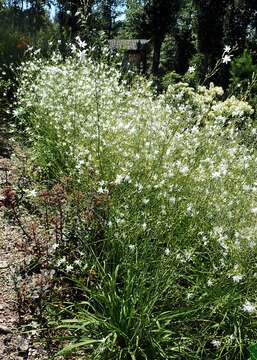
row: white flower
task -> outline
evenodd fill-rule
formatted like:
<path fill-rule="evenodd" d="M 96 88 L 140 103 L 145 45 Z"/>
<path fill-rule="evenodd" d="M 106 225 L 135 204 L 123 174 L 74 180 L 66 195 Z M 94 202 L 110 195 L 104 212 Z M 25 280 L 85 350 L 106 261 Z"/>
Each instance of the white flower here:
<path fill-rule="evenodd" d="M 136 183 L 135 186 L 139 193 L 140 192 L 141 192 L 143 188 L 143 185 L 139 183 Z"/>
<path fill-rule="evenodd" d="M 221 345 L 221 341 L 219 340 L 212 340 L 211 343 L 215 348 L 219 348 Z"/>
<path fill-rule="evenodd" d="M 190 66 L 188 69 L 188 72 L 191 73 L 191 74 L 195 72 L 196 68 L 194 66 Z"/>
<path fill-rule="evenodd" d="M 55 243 L 52 245 L 52 249 L 55 250 L 59 247 L 59 244 L 57 243 Z"/>
<path fill-rule="evenodd" d="M 213 281 L 209 279 L 207 282 L 207 284 L 209 287 L 213 285 Z"/>
<path fill-rule="evenodd" d="M 135 249 L 135 245 L 133 244 L 131 244 L 128 246 L 131 251 L 134 251 Z"/>
<path fill-rule="evenodd" d="M 79 56 L 81 61 L 83 61 L 84 60 L 86 56 L 86 52 L 84 50 L 80 52 Z"/>
<path fill-rule="evenodd" d="M 251 212 L 252 214 L 257 215 L 257 207 L 253 208 L 252 207 Z"/>
<path fill-rule="evenodd" d="M 164 252 L 165 255 L 168 256 L 170 255 L 170 249 L 168 248 L 166 248 Z"/>
<path fill-rule="evenodd" d="M 193 207 L 191 203 L 187 206 L 187 213 L 189 214 L 193 213 L 192 212 Z"/>
<path fill-rule="evenodd" d="M 231 62 L 231 55 L 224 55 L 222 59 L 222 62 L 226 64 L 229 64 L 227 63 Z"/>
<path fill-rule="evenodd" d="M 19 109 L 15 109 L 14 111 L 13 109 L 13 115 L 14 117 L 18 117 L 20 114 L 21 113 Z"/>
<path fill-rule="evenodd" d="M 30 191 L 27 192 L 29 193 L 27 193 L 29 197 L 31 197 L 35 198 L 37 195 L 37 191 L 34 189 Z"/>
<path fill-rule="evenodd" d="M 119 175 L 119 173 L 116 177 L 115 181 L 114 182 L 115 185 L 118 185 L 122 183 L 124 179 L 124 175 Z"/>
<path fill-rule="evenodd" d="M 244 114 L 243 110 L 239 109 L 237 109 L 233 111 L 231 115 L 234 117 L 243 117 L 244 115 Z"/>
<path fill-rule="evenodd" d="M 85 48 L 86 46 L 86 42 L 81 40 L 79 36 L 77 36 L 76 39 L 77 43 L 80 48 Z"/>
<path fill-rule="evenodd" d="M 72 271 L 73 270 L 73 266 L 71 265 L 67 265 L 66 270 L 68 272 Z"/>
<path fill-rule="evenodd" d="M 192 298 L 193 297 L 193 293 L 192 292 L 188 292 L 186 297 L 187 297 L 188 300 Z"/>
<path fill-rule="evenodd" d="M 231 46 L 227 45 L 225 45 L 224 50 L 225 53 L 229 53 L 231 50 Z"/>
<path fill-rule="evenodd" d="M 145 204 L 145 205 L 149 203 L 149 199 L 145 198 L 142 200 L 143 204 Z"/>
<path fill-rule="evenodd" d="M 145 224 L 144 222 L 142 225 L 143 230 L 146 230 L 147 226 L 146 222 Z"/>
<path fill-rule="evenodd" d="M 97 190 L 98 193 L 101 194 L 108 194 L 109 192 L 110 191 L 106 188 L 103 188 L 101 185 Z"/>
<path fill-rule="evenodd" d="M 249 313 L 249 314 L 253 314 L 256 313 L 256 306 L 248 301 L 247 301 L 243 304 L 242 309 L 242 310 Z"/>
<path fill-rule="evenodd" d="M 235 283 L 239 283 L 243 278 L 244 276 L 240 274 L 232 276 L 232 278 Z"/>
<path fill-rule="evenodd" d="M 221 178 L 221 173 L 218 171 L 213 171 L 211 175 L 212 177 L 212 178 L 216 179 Z"/>
<path fill-rule="evenodd" d="M 131 183 L 131 179 L 129 175 L 125 175 L 124 177 L 124 181 L 128 181 L 126 182 Z"/>
<path fill-rule="evenodd" d="M 64 263 L 65 263 L 66 259 L 64 256 L 63 258 L 59 259 L 56 264 L 58 267 Z"/>
<path fill-rule="evenodd" d="M 180 173 L 184 175 L 188 173 L 189 169 L 187 165 L 184 165 L 182 163 L 179 169 Z"/>
<path fill-rule="evenodd" d="M 176 198 L 174 196 L 169 198 L 170 203 L 175 204 L 176 202 Z"/>
<path fill-rule="evenodd" d="M 229 341 L 231 342 L 236 339 L 236 336 L 233 334 L 232 334 L 228 336 Z"/>

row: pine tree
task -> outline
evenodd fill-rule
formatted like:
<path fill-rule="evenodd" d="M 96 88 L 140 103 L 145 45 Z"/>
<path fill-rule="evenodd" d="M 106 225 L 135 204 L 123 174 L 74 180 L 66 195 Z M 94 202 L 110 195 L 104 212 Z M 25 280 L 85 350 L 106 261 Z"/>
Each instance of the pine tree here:
<path fill-rule="evenodd" d="M 152 73 L 157 76 L 159 75 L 160 56 L 162 44 L 164 40 L 167 33 L 173 29 L 176 22 L 177 16 L 180 9 L 183 3 L 183 0 L 168 0 L 164 1 L 160 0 L 152 0 L 147 2 L 145 9 L 146 15 L 146 19 L 149 31 L 151 33 L 151 37 L 153 45 L 153 52 Z"/>

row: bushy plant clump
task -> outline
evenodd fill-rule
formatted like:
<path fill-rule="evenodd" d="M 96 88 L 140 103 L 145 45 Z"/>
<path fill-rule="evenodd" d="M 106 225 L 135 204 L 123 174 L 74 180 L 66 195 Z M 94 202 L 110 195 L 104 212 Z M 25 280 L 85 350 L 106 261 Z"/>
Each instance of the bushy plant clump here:
<path fill-rule="evenodd" d="M 208 88 L 200 87 L 197 91 L 182 83 L 170 86 L 164 95 L 153 94 L 150 83 L 140 78 L 129 86 L 121 77 L 119 71 L 103 62 L 95 62 L 83 48 L 84 44 L 79 41 L 80 49 L 73 48 L 73 55 L 63 62 L 57 53 L 47 63 L 39 58 L 24 64 L 15 113 L 25 127 L 31 150 L 31 160 L 39 169 L 37 176 L 52 185 L 66 175 L 71 179 L 73 187 L 81 193 L 80 200 L 73 202 L 66 220 L 62 223 L 64 234 L 63 244 L 57 243 L 65 250 L 58 251 L 52 265 L 57 273 L 62 270 L 74 283 L 74 289 L 80 294 L 66 309 L 62 307 L 57 316 L 60 327 L 64 329 L 70 344 L 64 349 L 63 354 L 81 348 L 86 359 L 248 359 L 249 346 L 257 342 L 257 293 L 256 289 L 257 265 L 256 217 L 257 213 L 257 156 L 254 144 L 256 129 L 251 118 L 253 110 L 248 104 L 233 97 L 221 101 L 222 89 L 212 86 Z M 77 259 L 69 258 L 69 250 L 74 248 L 74 241 L 79 237 Z M 75 210 L 84 206 L 84 218 Z M 33 196 L 42 190 L 42 181 L 35 190 Z"/>

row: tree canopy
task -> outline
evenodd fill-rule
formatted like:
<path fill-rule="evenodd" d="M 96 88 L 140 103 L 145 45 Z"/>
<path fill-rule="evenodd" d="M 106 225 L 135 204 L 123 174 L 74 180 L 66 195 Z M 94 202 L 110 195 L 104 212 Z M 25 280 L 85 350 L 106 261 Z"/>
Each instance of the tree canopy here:
<path fill-rule="evenodd" d="M 85 40 L 94 42 L 94 36 L 100 31 L 104 32 L 107 39 L 117 38 L 130 39 L 150 39 L 152 44 L 151 73 L 156 76 L 160 76 L 164 72 L 174 70 L 180 74 L 184 74 L 192 63 L 200 66 L 203 74 L 209 71 L 221 56 L 225 45 L 236 47 L 236 54 L 241 54 L 247 48 L 255 60 L 257 48 L 257 2 L 253 0 L 113 0 L 75 0 L 71 2 L 66 0 L 58 0 L 54 3 L 50 0 L 11 0 L 0 2 L 0 13 L 2 29 L 0 43 L 0 47 L 3 58 L 5 44 L 16 34 L 19 39 L 15 42 L 26 38 L 29 42 L 43 31 L 48 34 L 48 38 L 59 37 L 63 42 L 72 40 L 78 35 L 82 36 Z M 54 22 L 50 19 L 49 10 L 51 6 L 55 8 L 57 15 Z M 224 79 L 229 75 L 224 73 L 220 76 Z M 5 27 L 6 22 L 9 22 L 9 26 Z M 218 82 L 221 80 L 214 77 Z"/>

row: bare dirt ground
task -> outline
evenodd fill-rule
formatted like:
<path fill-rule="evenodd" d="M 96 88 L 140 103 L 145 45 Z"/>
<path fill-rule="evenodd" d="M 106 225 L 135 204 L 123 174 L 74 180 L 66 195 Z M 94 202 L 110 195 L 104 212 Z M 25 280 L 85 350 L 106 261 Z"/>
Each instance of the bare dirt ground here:
<path fill-rule="evenodd" d="M 18 309 L 17 294 L 15 290 L 15 277 L 20 275 L 16 273 L 16 269 L 19 268 L 19 264 L 23 262 L 22 255 L 18 250 L 16 245 L 22 236 L 20 229 L 9 221 L 5 216 L 4 210 L 0 208 L 0 360 L 39 360 L 48 359 L 41 346 L 35 343 L 32 338 L 23 332 L 19 318 Z M 12 173 L 16 170 L 12 168 L 12 163 L 10 159 L 11 149 L 9 145 L 8 136 L 6 132 L 5 126 L 0 124 L 0 191 L 12 181 Z"/>
<path fill-rule="evenodd" d="M 9 360 L 21 360 L 25 359 L 23 351 L 27 351 L 26 339 L 20 335 L 18 327 L 19 322 L 16 303 L 16 295 L 13 282 L 13 273 L 15 266 L 19 260 L 18 256 L 13 245 L 14 238 L 18 238 L 19 234 L 16 228 L 7 223 L 3 216 L 3 212 L 0 212 L 0 288 L 1 289 L 0 296 L 0 359 Z"/>
<path fill-rule="evenodd" d="M 16 303 L 16 294 L 14 288 L 13 277 L 13 273 L 16 265 L 19 260 L 19 257 L 14 245 L 15 241 L 20 235 L 18 229 L 11 225 L 5 218 L 3 209 L 0 209 L 0 359 L 7 360 L 13 360 L 24 359 L 23 353 L 21 348 L 25 347 L 26 343 L 25 339 L 23 340 L 18 331 L 18 324 L 19 322 Z M 11 151 L 8 142 L 8 136 L 3 125 L 0 128 L 0 189 L 2 190 L 7 184 L 11 175 L 11 162 L 9 158 Z"/>

